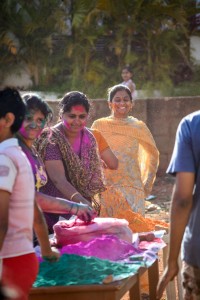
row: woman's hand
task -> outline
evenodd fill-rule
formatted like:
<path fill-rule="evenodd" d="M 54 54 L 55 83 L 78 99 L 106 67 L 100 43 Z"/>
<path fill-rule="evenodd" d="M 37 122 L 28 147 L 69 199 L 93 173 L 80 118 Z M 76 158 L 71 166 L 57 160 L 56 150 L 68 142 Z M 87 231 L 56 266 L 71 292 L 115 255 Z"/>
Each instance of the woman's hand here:
<path fill-rule="evenodd" d="M 74 203 L 73 205 L 74 205 L 73 209 L 72 209 L 71 213 L 77 215 L 79 219 L 83 220 L 84 221 L 89 223 L 93 219 L 97 216 L 97 214 L 95 210 L 90 206 L 83 204 Z"/>

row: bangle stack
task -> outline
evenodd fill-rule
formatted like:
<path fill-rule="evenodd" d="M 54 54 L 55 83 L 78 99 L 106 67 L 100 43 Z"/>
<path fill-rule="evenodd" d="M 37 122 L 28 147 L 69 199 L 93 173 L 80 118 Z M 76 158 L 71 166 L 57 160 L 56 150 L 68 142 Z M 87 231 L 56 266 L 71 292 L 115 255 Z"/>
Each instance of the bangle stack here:
<path fill-rule="evenodd" d="M 73 203 L 72 203 L 69 211 L 68 214 L 71 214 L 73 208 L 75 204 Z"/>
<path fill-rule="evenodd" d="M 75 214 L 76 216 L 79 210 L 79 206 L 80 205 L 76 204 L 76 212 Z"/>
<path fill-rule="evenodd" d="M 70 209 L 68 213 L 69 214 L 77 215 L 77 214 L 79 210 L 79 205 L 75 203 L 72 203 Z M 76 208 L 76 212 L 72 213 L 72 209 L 75 207 Z"/>
<path fill-rule="evenodd" d="M 70 201 L 73 201 L 71 200 L 75 197 L 74 196 L 79 194 L 79 192 L 76 192 L 72 194 L 70 198 Z"/>

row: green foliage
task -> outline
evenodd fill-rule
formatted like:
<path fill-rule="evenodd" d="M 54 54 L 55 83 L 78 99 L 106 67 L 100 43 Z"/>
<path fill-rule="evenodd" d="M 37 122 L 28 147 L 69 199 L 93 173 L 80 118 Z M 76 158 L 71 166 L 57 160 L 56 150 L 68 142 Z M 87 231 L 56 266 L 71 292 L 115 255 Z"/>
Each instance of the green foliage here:
<path fill-rule="evenodd" d="M 138 88 L 147 90 L 151 94 L 155 90 L 160 90 L 163 94 L 173 93 L 173 84 L 178 84 L 183 79 L 179 68 L 186 65 L 191 74 L 196 74 L 191 62 L 189 48 L 189 37 L 191 33 L 188 20 L 197 10 L 192 0 L 122 0 L 35 0 L 31 1 L 19 0 L 4 0 L 1 5 L 0 16 L 0 80 L 4 77 L 6 73 L 10 73 L 25 64 L 28 68 L 33 80 L 34 88 L 45 90 L 59 90 L 64 92 L 68 90 L 82 90 L 92 97 L 104 98 L 108 87 L 121 81 L 121 69 L 125 64 L 132 66 L 134 73 L 134 80 Z"/>
<path fill-rule="evenodd" d="M 200 87 L 199 82 L 189 82 L 185 81 L 187 82 L 183 82 L 173 88 L 169 96 L 195 96 L 200 95 Z M 167 94 L 166 96 L 168 96 Z"/>
<path fill-rule="evenodd" d="M 168 96 L 172 95 L 174 88 L 173 90 L 173 85 L 171 80 L 169 78 L 165 78 L 165 80 L 163 79 L 162 81 L 156 82 L 152 82 L 148 81 L 147 83 L 143 85 L 142 90 L 146 91 L 145 92 L 145 96 L 147 97 L 162 96 Z"/>

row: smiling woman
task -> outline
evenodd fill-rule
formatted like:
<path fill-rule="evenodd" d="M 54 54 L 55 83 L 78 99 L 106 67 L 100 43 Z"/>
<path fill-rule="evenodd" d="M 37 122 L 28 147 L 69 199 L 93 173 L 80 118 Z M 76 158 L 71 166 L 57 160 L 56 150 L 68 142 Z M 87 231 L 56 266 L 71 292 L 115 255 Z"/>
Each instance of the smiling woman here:
<path fill-rule="evenodd" d="M 113 170 L 105 169 L 106 187 L 106 191 L 102 193 L 102 206 L 101 215 L 112 217 L 123 217 L 129 221 L 130 228 L 135 232 L 135 226 L 136 214 L 130 214 L 131 211 L 144 215 L 145 211 L 145 199 L 150 193 L 155 178 L 158 165 L 159 154 L 153 138 L 145 123 L 129 115 L 130 112 L 134 106 L 130 89 L 123 85 L 117 85 L 108 90 L 108 104 L 111 111 L 111 116 L 97 120 L 93 123 L 92 128 L 98 129 L 106 139 L 111 149 L 119 160 L 118 170 Z"/>
<path fill-rule="evenodd" d="M 64 95 L 64 96 L 60 102 L 59 121 L 56 125 L 43 131 L 37 142 L 37 148 L 44 162 L 48 177 L 48 183 L 40 190 L 44 193 L 53 196 L 67 198 L 78 203 L 80 202 L 94 207 L 99 214 L 100 208 L 100 193 L 105 190 L 102 173 L 101 163 L 98 152 L 96 141 L 92 133 L 85 127 L 89 113 L 90 105 L 89 101 L 83 93 L 77 91 L 73 91 Z M 58 221 L 59 215 L 49 213 L 45 215 L 49 227 L 49 231 L 52 232 L 52 225 Z"/>

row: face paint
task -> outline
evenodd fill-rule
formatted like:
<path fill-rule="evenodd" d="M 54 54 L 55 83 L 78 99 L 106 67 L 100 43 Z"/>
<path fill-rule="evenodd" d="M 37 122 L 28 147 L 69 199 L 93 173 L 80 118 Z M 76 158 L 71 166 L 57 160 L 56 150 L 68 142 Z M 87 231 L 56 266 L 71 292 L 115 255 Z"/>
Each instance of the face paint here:
<path fill-rule="evenodd" d="M 40 123 L 38 123 L 33 121 L 27 126 L 31 129 L 36 129 L 38 127 L 42 129 L 44 128 L 44 124 Z"/>
<path fill-rule="evenodd" d="M 76 132 L 82 130 L 86 124 L 88 116 L 88 114 L 84 106 L 80 105 L 74 105 L 70 111 L 71 112 L 67 112 L 63 113 L 62 118 L 63 125 L 64 125 L 67 130 L 72 131 Z"/>
<path fill-rule="evenodd" d="M 66 121 L 68 120 L 63 119 L 63 125 L 68 129 L 70 129 L 70 124 Z"/>
<path fill-rule="evenodd" d="M 27 131 L 25 127 L 24 128 L 24 124 L 23 123 L 19 131 L 20 132 L 22 136 L 26 137 L 27 135 Z"/>
<path fill-rule="evenodd" d="M 35 129 L 38 128 L 43 129 L 45 125 L 46 121 L 44 120 L 35 120 L 37 121 L 31 120 L 25 120 L 25 121 L 30 124 L 27 126 L 31 129 Z"/>
<path fill-rule="evenodd" d="M 74 110 L 76 110 L 82 113 L 85 113 L 85 108 L 81 105 L 77 105 L 73 106 Z"/>
<path fill-rule="evenodd" d="M 25 118 L 25 122 L 28 123 L 28 127 L 31 129 L 35 129 L 38 128 L 43 129 L 45 126 L 46 122 L 45 118 L 42 118 L 38 117 L 38 118 L 34 120 L 34 115 L 36 114 L 28 114 L 30 113 L 26 114 Z"/>
<path fill-rule="evenodd" d="M 44 115 L 39 111 L 34 111 L 27 114 L 26 113 L 25 119 L 19 131 L 22 136 L 26 139 L 33 140 L 37 138 L 40 134 L 44 127 L 46 122 Z"/>

